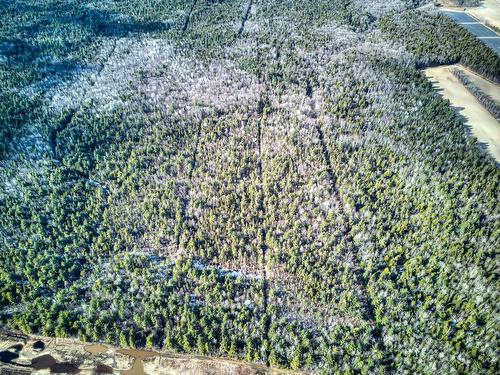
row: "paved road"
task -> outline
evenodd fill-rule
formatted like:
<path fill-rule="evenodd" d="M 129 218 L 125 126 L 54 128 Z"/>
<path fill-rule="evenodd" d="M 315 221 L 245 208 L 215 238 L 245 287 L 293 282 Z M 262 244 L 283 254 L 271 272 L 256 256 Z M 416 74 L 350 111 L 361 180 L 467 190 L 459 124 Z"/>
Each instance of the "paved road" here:
<path fill-rule="evenodd" d="M 486 26 L 476 18 L 465 12 L 457 11 L 444 10 L 443 12 L 449 17 L 456 21 L 459 24 L 468 29 L 471 33 L 475 34 L 478 38 L 500 55 L 500 35 L 493 30 Z"/>

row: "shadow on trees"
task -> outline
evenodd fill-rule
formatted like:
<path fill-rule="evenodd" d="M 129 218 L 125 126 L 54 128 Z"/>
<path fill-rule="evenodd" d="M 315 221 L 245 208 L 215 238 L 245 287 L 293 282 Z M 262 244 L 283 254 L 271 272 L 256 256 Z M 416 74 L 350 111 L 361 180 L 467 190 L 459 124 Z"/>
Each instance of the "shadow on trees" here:
<path fill-rule="evenodd" d="M 141 22 L 115 12 L 92 8 L 82 2 L 51 2 L 31 3 L 12 1 L 7 3 L 6 7 L 0 14 L 8 19 L 9 14 L 24 14 L 23 20 L 29 19 L 29 22 L 17 22 L 11 19 L 16 24 L 9 27 L 0 35 L 0 52 L 1 62 L 12 68 L 29 64 L 33 68 L 42 68 L 45 75 L 58 74 L 72 71 L 86 65 L 83 61 L 89 54 L 79 52 L 85 51 L 92 47 L 99 39 L 124 37 L 128 35 L 166 32 L 170 28 L 167 23 L 157 21 L 151 22 Z"/>
<path fill-rule="evenodd" d="M 90 6 L 101 3 L 97 2 L 71 0 L 65 1 L 46 0 L 37 1 L 1 0 L 0 6 L 0 87 L 7 89 L 0 99 L 4 102 L 0 106 L 0 159 L 2 158 L 13 135 L 22 125 L 27 115 L 40 107 L 39 103 L 29 101 L 24 94 L 19 95 L 20 90 L 33 87 L 35 93 L 43 93 L 75 73 L 86 70 L 99 70 L 99 65 L 95 61 L 103 41 L 134 35 L 147 34 L 159 34 L 168 31 L 171 26 L 167 23 L 156 21 L 139 21 L 119 13 Z M 13 117 L 17 113 L 20 120 L 19 124 L 13 124 Z"/>

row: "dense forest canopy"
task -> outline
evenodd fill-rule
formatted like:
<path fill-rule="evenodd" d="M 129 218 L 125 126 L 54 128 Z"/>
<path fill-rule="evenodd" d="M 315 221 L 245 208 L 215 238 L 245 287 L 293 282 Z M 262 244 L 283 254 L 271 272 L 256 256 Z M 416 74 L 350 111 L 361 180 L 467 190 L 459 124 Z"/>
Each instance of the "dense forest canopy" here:
<path fill-rule="evenodd" d="M 443 16 L 420 0 L 193 0 L 37 1 L 3 0 L 0 6 L 0 323 L 8 329 L 133 347 L 160 348 L 243 359 L 272 366 L 321 373 L 493 373 L 498 371 L 498 275 L 500 170 L 493 160 L 467 132 L 461 120 L 418 70 L 429 65 L 459 62 L 492 79 L 500 80 L 500 58 L 463 28 Z"/>

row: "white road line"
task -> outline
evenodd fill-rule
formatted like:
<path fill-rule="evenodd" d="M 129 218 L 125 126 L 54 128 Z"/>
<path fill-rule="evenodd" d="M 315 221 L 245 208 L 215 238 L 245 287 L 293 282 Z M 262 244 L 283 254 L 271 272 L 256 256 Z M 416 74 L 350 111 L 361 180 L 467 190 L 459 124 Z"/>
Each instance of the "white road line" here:
<path fill-rule="evenodd" d="M 492 37 L 491 36 L 481 37 L 477 36 L 478 39 L 500 39 L 500 36 L 496 36 Z"/>
<path fill-rule="evenodd" d="M 454 10 L 450 9 L 442 8 L 440 9 L 444 12 L 452 12 L 464 14 L 469 16 L 477 21 L 478 22 L 473 23 L 473 22 L 468 23 L 470 22 L 458 23 L 460 22 L 453 20 L 458 24 L 474 24 L 476 23 L 481 25 L 494 33 L 500 38 L 500 34 L 499 34 L 494 30 L 483 22 L 477 17 L 474 15 L 465 11 Z M 500 0 L 497 0 L 497 2 L 500 2 Z M 494 38 L 496 37 L 492 37 L 490 38 Z M 450 17 L 450 18 L 454 19 L 451 17 Z"/>
<path fill-rule="evenodd" d="M 479 23 L 483 26 L 491 31 L 497 35 L 499 35 L 498 33 L 487 25 L 478 18 L 472 14 L 468 13 L 465 14 L 467 14 L 473 18 L 474 19 L 478 21 L 478 23 Z"/>
<path fill-rule="evenodd" d="M 461 22 L 458 24 L 462 25 L 477 24 L 482 24 L 479 22 Z"/>

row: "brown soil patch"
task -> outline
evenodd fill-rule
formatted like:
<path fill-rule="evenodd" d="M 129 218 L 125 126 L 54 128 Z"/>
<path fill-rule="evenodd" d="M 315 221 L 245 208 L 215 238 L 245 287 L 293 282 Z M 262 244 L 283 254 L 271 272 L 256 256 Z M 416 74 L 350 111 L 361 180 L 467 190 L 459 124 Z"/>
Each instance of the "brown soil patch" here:
<path fill-rule="evenodd" d="M 106 346 L 98 344 L 91 344 L 93 345 L 88 345 L 84 347 L 85 350 L 93 355 L 99 355 L 99 354 L 107 352 L 108 348 Z"/>

